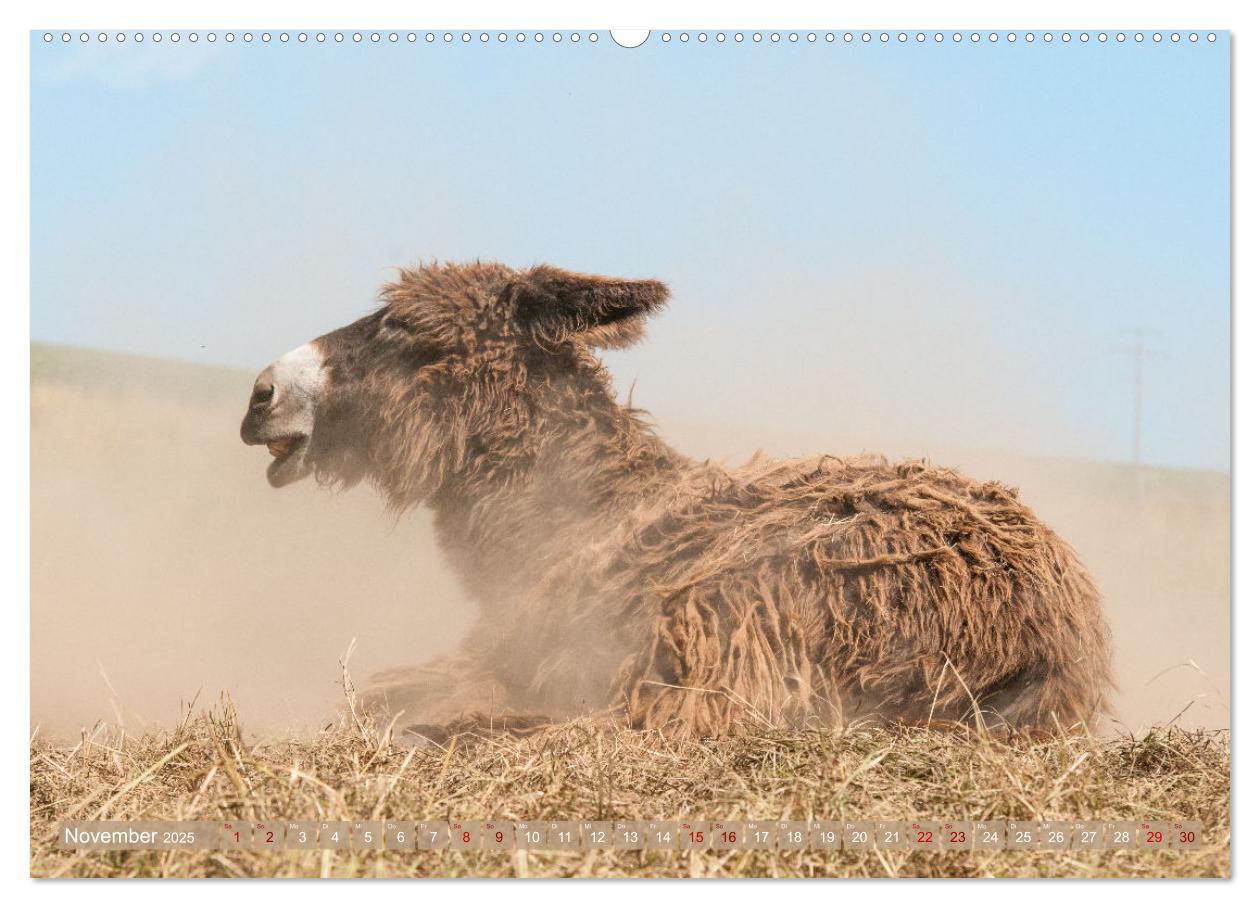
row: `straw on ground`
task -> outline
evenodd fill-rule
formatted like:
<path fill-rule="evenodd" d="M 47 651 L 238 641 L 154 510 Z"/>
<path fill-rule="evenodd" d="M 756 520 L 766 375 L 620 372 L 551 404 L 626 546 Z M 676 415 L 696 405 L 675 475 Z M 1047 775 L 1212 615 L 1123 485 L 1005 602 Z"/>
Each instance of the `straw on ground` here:
<path fill-rule="evenodd" d="M 311 739 L 248 744 L 230 702 L 167 731 L 135 737 L 102 727 L 70 747 L 36 735 L 31 742 L 31 873 L 38 876 L 770 876 L 1226 876 L 1230 871 L 1228 735 L 1159 729 L 1142 737 L 1106 740 L 1071 734 L 1038 741 L 913 728 L 771 733 L 740 738 L 678 742 L 604 722 L 580 720 L 527 737 L 463 737 L 442 749 L 394 738 L 389 732 L 348 720 Z M 375 852 L 65 852 L 54 847 L 57 826 L 67 819 L 233 819 L 704 819 L 1202 820 L 1206 829 L 1200 851 L 917 853 L 797 852 Z"/>

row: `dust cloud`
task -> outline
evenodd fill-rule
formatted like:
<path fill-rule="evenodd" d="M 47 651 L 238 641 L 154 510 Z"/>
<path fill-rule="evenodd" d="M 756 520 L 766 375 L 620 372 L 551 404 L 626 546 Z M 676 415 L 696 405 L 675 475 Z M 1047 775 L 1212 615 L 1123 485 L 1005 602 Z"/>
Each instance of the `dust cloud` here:
<path fill-rule="evenodd" d="M 171 724 L 180 714 L 181 700 L 209 706 L 229 690 L 252 732 L 303 732 L 326 720 L 342 695 L 339 658 L 356 639 L 351 675 L 423 659 L 455 645 L 472 620 L 456 582 L 441 563 L 423 512 L 393 520 L 366 487 L 335 495 L 306 482 L 279 493 L 265 483 L 266 451 L 242 445 L 237 434 L 252 374 L 46 346 L 32 349 L 32 721 L 62 735 L 120 715 L 130 726 Z"/>
<path fill-rule="evenodd" d="M 207 707 L 229 690 L 250 733 L 305 733 L 327 722 L 341 696 L 340 655 L 356 640 L 351 672 L 360 681 L 379 669 L 419 662 L 454 647 L 471 624 L 473 607 L 442 560 L 423 511 L 392 519 L 367 487 L 336 495 L 305 482 L 277 493 L 265 483 L 266 452 L 241 445 L 236 432 L 253 377 L 251 373 L 36 344 L 32 348 L 31 434 L 32 510 L 31 722 L 52 735 L 69 736 L 99 720 L 122 721 L 132 729 L 173 724 L 189 699 Z M 1023 498 L 1077 549 L 1100 585 L 1114 633 L 1118 682 L 1114 719 L 1131 730 L 1175 719 L 1185 727 L 1229 726 L 1229 475 L 1018 457 L 959 447 L 946 450 L 922 440 L 886 452 L 897 457 L 931 454 L 933 461 L 1020 487 Z M 753 433 L 740 426 L 711 425 L 666 407 L 657 420 L 665 437 L 691 455 L 740 459 L 760 446 L 773 454 L 859 453 L 861 446 L 819 424 L 796 432 Z"/>

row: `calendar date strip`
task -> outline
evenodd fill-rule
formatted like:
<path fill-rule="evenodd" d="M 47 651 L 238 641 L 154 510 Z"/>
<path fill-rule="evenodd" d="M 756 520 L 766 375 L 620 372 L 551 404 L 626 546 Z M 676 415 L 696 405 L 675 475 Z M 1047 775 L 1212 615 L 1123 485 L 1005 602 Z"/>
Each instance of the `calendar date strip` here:
<path fill-rule="evenodd" d="M 421 821 L 401 820 L 359 821 L 248 821 L 234 820 L 186 822 L 100 821 L 61 824 L 57 846 L 69 850 L 451 850 L 549 851 L 620 850 L 767 850 L 920 851 L 931 852 L 1021 850 L 1055 851 L 1196 849 L 1202 846 L 1202 823 L 1194 821 L 797 821 L 525 821 L 479 820 Z"/>

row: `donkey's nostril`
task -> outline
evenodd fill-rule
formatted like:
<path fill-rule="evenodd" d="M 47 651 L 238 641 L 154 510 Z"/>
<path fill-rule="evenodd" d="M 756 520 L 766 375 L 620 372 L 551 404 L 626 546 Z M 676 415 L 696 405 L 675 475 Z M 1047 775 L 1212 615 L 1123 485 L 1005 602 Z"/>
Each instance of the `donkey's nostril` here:
<path fill-rule="evenodd" d="M 250 404 L 251 408 L 263 408 L 270 404 L 274 397 L 275 391 L 274 385 L 270 381 L 260 380 L 255 384 L 253 391 Z"/>

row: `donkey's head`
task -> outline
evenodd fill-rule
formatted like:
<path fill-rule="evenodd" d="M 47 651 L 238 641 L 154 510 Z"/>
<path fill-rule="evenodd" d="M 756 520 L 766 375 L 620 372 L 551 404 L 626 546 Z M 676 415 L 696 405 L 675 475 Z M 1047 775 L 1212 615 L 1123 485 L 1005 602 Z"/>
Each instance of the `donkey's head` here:
<path fill-rule="evenodd" d="M 248 445 L 267 445 L 273 459 L 266 472 L 271 485 L 279 488 L 314 473 L 325 482 L 351 484 L 365 477 L 378 481 L 395 505 L 415 503 L 432 495 L 445 480 L 479 465 L 492 470 L 500 456 L 531 444 L 531 422 L 541 401 L 561 387 L 587 386 L 577 378 L 603 377 L 588 347 L 622 347 L 640 338 L 646 317 L 662 306 L 669 292 L 661 282 L 610 279 L 541 266 L 518 272 L 498 264 L 437 265 L 405 271 L 381 293 L 384 305 L 373 313 L 290 352 L 267 367 L 256 380 L 240 435 Z"/>

